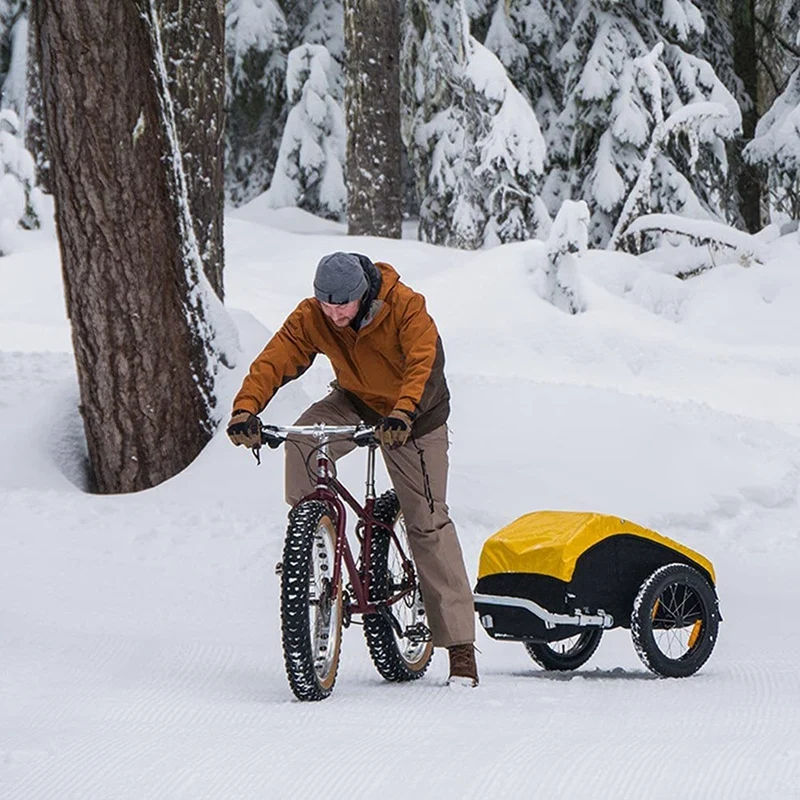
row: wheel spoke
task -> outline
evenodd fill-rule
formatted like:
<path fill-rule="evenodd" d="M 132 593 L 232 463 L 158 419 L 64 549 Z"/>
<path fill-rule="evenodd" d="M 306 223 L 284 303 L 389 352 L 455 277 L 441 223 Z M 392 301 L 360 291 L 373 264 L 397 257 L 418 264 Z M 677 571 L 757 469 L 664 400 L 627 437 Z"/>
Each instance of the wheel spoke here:
<path fill-rule="evenodd" d="M 655 602 L 652 619 L 661 623 L 653 635 L 659 648 L 666 656 L 674 660 L 682 658 L 693 648 L 699 636 L 702 613 L 700 599 L 691 587 L 681 584 L 668 585 Z"/>

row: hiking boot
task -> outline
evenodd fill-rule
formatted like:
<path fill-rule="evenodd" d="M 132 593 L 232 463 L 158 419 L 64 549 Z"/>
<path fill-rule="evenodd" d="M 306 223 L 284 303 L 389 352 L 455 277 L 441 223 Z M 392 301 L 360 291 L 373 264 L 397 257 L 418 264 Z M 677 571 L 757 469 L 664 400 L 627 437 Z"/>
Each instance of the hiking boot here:
<path fill-rule="evenodd" d="M 450 673 L 447 685 L 460 685 L 474 687 L 479 684 L 474 644 L 465 644 L 448 647 L 450 666 Z"/>

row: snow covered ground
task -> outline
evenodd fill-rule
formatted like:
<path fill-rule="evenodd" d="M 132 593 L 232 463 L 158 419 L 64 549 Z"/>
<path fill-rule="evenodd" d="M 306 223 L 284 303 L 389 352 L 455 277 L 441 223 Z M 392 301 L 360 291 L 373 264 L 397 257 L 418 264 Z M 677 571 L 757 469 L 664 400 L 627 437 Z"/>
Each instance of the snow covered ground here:
<path fill-rule="evenodd" d="M 800 248 L 795 235 L 766 243 L 770 258 L 763 266 L 727 265 L 687 282 L 677 281 L 654 260 L 592 251 L 581 260 L 587 313 L 571 318 L 538 298 L 526 268 L 533 243 L 474 253 L 450 251 L 407 240 L 346 239 L 341 227 L 294 212 L 268 212 L 256 202 L 228 218 L 226 288 L 243 349 L 240 365 L 223 383 L 225 409 L 251 359 L 309 287 L 317 258 L 334 249 L 358 250 L 395 264 L 406 282 L 425 293 L 445 341 L 453 397 L 450 501 L 473 579 L 483 539 L 523 512 L 541 508 L 589 509 L 627 516 L 696 548 L 716 563 L 723 619 L 717 648 L 702 672 L 687 680 L 657 680 L 640 665 L 626 631 L 610 632 L 591 661 L 576 673 L 554 677 L 536 668 L 519 644 L 493 642 L 479 630 L 481 685 L 475 691 L 445 689 L 446 657 L 438 653 L 426 678 L 413 685 L 386 685 L 373 669 L 358 627 L 347 630 L 336 691 L 325 703 L 295 702 L 285 681 L 279 640 L 277 563 L 284 524 L 281 456 L 265 452 L 262 467 L 219 435 L 183 474 L 139 495 L 100 497 L 83 493 L 81 429 L 56 245 L 51 234 L 27 234 L 18 252 L 0 261 L 0 797 L 12 800 L 340 797 L 551 798 L 800 798 L 800 641 L 795 639 L 800 561 Z M 280 392 L 264 418 L 285 423 L 326 390 L 328 368 L 323 363 Z M 360 486 L 364 464 L 357 452 L 341 464 L 343 477 Z"/>

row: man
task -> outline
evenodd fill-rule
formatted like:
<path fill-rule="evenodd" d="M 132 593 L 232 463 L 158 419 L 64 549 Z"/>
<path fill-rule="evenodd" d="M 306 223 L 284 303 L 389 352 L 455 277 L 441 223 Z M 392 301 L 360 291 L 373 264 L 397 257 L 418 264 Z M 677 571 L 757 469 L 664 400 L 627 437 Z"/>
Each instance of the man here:
<path fill-rule="evenodd" d="M 476 686 L 478 678 L 474 652 L 475 625 L 472 595 L 457 535 L 446 505 L 449 393 L 444 374 L 444 353 L 435 323 L 426 310 L 424 297 L 403 284 L 393 267 L 358 254 L 337 252 L 321 258 L 314 279 L 314 297 L 303 300 L 255 360 L 233 404 L 233 411 L 227 432 L 234 444 L 249 447 L 261 444 L 259 414 L 283 384 L 300 376 L 320 352 L 329 358 L 337 379 L 327 397 L 309 407 L 294 424 L 355 424 L 360 420 L 376 426 L 386 466 L 404 513 L 408 537 L 418 571 L 434 645 L 448 648 L 450 659 L 450 682 Z M 292 506 L 315 488 L 305 465 L 306 448 L 286 448 L 286 499 Z M 354 448 L 352 442 L 334 442 L 329 450 L 334 461 Z"/>

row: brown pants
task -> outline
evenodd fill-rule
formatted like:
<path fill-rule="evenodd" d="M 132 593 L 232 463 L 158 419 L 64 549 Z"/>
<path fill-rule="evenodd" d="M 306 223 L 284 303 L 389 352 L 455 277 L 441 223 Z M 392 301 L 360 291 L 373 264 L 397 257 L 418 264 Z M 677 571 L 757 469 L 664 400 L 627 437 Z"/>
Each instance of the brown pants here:
<path fill-rule="evenodd" d="M 475 618 L 472 594 L 454 524 L 450 519 L 446 498 L 448 466 L 448 445 L 446 424 L 433 431 L 395 450 L 382 450 L 386 467 L 403 511 L 409 542 L 417 568 L 434 645 L 441 647 L 475 642 Z M 314 484 L 307 470 L 305 460 L 313 444 L 304 438 L 293 438 L 299 446 L 286 445 L 286 499 L 291 506 L 313 490 Z M 318 423 L 351 425 L 358 423 L 359 417 L 340 390 L 334 389 L 327 397 L 309 407 L 294 424 L 303 425 Z M 333 442 L 328 450 L 334 461 L 351 451 L 355 446 L 351 441 Z M 420 450 L 422 451 L 433 504 L 433 513 L 425 492 Z"/>

